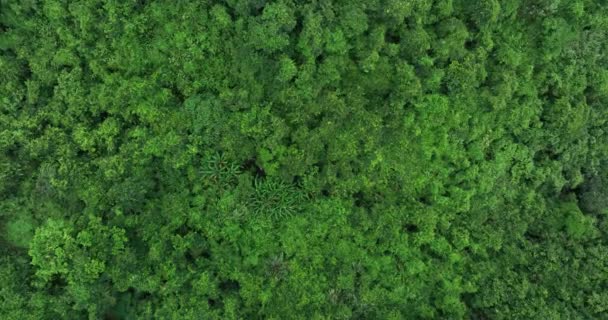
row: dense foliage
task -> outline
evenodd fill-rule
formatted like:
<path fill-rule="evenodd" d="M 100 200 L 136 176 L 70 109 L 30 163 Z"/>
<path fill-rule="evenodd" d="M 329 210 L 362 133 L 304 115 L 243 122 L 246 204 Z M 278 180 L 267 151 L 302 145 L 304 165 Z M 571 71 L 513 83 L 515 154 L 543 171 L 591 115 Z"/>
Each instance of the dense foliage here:
<path fill-rule="evenodd" d="M 0 319 L 608 319 L 608 0 L 272 0 L 177 1 L 111 0 L 0 0 Z"/>

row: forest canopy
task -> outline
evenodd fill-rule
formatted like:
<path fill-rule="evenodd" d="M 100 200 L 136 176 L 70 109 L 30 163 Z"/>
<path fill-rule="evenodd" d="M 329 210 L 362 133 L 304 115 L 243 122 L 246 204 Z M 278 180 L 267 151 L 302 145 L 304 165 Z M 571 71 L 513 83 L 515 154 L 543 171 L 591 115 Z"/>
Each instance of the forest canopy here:
<path fill-rule="evenodd" d="M 0 0 L 0 319 L 536 319 L 608 319 L 608 0 L 183 0 Z"/>

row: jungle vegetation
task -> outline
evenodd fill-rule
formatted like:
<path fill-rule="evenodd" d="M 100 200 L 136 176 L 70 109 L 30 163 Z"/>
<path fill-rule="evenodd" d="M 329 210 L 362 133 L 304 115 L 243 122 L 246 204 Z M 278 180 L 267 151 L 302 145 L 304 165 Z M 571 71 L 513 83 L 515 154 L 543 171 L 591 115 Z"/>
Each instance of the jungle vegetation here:
<path fill-rule="evenodd" d="M 608 0 L 593 0 L 0 0 L 0 320 L 88 319 L 608 319 Z"/>

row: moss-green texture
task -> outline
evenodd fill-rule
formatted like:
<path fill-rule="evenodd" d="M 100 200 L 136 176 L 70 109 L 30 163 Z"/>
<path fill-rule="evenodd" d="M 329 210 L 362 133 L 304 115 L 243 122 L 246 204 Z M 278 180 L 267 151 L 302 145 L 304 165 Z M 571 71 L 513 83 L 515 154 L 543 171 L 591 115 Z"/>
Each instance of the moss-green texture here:
<path fill-rule="evenodd" d="M 608 2 L 603 0 L 108 0 L 0 0 L 0 319 L 608 319 Z"/>

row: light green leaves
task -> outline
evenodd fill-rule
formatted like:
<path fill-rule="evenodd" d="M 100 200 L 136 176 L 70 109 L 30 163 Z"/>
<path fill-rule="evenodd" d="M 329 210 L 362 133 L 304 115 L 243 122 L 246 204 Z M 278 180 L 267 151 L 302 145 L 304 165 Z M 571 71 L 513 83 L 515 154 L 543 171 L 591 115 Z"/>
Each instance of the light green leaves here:
<path fill-rule="evenodd" d="M 283 218 L 298 213 L 302 208 L 303 195 L 293 185 L 287 184 L 276 178 L 268 178 L 266 179 L 256 179 L 254 185 L 254 192 L 250 199 L 250 205 L 254 214 L 259 215 L 267 215 L 274 219 Z"/>
<path fill-rule="evenodd" d="M 71 235 L 73 228 L 65 222 L 60 220 L 48 220 L 43 226 L 39 227 L 36 231 L 29 250 L 29 253 L 32 258 L 32 264 L 37 267 L 36 274 L 44 283 L 49 282 L 54 275 L 63 276 L 68 274 L 75 247 L 75 242 Z"/>

